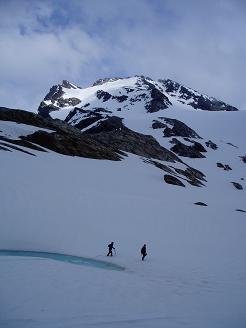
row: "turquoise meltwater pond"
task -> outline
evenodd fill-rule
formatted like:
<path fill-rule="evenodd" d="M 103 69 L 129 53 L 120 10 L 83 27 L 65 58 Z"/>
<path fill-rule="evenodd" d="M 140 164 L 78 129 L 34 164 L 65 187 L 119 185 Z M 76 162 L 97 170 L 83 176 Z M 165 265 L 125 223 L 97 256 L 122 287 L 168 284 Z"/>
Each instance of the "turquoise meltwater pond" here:
<path fill-rule="evenodd" d="M 0 250 L 0 256 L 15 256 L 24 257 L 43 258 L 48 259 L 65 262 L 78 265 L 83 265 L 95 267 L 97 268 L 110 270 L 121 271 L 125 270 L 125 268 L 116 264 L 110 263 L 105 261 L 97 260 L 94 259 L 70 255 L 55 253 L 43 252 L 35 251 L 13 250 Z"/>

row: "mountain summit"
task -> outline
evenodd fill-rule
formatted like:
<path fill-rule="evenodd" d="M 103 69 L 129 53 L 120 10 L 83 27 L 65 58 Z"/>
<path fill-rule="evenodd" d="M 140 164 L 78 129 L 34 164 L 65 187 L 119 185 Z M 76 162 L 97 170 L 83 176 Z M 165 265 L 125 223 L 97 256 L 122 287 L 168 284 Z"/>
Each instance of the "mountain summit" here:
<path fill-rule="evenodd" d="M 81 109 L 94 110 L 99 108 L 110 111 L 117 111 L 125 112 L 129 110 L 139 113 L 139 106 L 148 113 L 156 112 L 170 108 L 177 107 L 185 109 L 192 109 L 212 111 L 237 111 L 238 109 L 224 102 L 200 93 L 192 89 L 182 85 L 169 79 L 160 79 L 155 81 L 148 77 L 142 76 L 135 76 L 127 78 L 107 78 L 98 80 L 90 87 L 83 89 L 65 80 L 60 84 L 53 86 L 40 105 L 38 109 L 39 114 L 45 117 L 50 116 L 53 118 L 58 118 L 65 119 L 71 111 L 76 107 Z"/>

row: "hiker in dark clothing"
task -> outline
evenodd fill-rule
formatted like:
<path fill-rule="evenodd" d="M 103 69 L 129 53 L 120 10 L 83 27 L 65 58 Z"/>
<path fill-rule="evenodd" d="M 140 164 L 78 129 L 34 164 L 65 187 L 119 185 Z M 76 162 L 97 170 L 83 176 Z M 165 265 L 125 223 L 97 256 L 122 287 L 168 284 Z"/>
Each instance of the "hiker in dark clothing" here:
<path fill-rule="evenodd" d="M 145 243 L 141 249 L 142 261 L 143 261 L 147 254 L 146 249 L 146 245 Z"/>
<path fill-rule="evenodd" d="M 112 250 L 114 249 L 115 251 L 115 247 L 113 246 L 114 244 L 114 242 L 111 242 L 108 246 L 109 250 L 107 256 L 113 256 Z"/>

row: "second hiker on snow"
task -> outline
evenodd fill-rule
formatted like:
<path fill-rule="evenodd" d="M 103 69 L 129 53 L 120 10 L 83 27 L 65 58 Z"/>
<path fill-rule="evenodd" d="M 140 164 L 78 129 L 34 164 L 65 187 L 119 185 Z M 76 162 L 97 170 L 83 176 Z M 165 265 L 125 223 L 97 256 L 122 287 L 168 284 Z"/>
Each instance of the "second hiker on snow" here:
<path fill-rule="evenodd" d="M 141 250 L 142 262 L 147 255 L 146 246 L 146 245 L 145 243 L 141 249 Z"/>
<path fill-rule="evenodd" d="M 108 250 L 109 248 L 107 256 L 113 256 L 112 250 L 114 249 L 115 251 L 114 242 L 111 242 L 108 246 Z"/>

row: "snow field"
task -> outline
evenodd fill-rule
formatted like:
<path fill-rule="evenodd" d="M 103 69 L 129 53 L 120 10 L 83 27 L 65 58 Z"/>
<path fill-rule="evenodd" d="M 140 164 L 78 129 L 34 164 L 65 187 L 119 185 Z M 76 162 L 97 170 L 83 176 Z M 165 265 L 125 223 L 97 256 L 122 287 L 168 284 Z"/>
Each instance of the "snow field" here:
<path fill-rule="evenodd" d="M 0 323 L 5 327 L 88 327 L 184 327 L 244 327 L 246 320 L 244 308 L 246 293 L 246 267 L 244 259 L 246 218 L 243 213 L 235 212 L 234 208 L 242 204 L 239 192 L 235 191 L 235 197 L 231 198 L 232 191 L 229 184 L 218 198 L 221 187 L 216 180 L 206 188 L 197 188 L 187 185 L 185 189 L 164 184 L 162 179 L 163 173 L 150 165 L 144 164 L 138 157 L 130 155 L 128 159 L 120 162 L 102 161 L 63 156 L 54 153 L 40 154 L 34 158 L 24 154 L 1 152 L 1 215 L 0 248 L 35 250 L 60 252 L 108 260 L 126 267 L 126 272 L 111 272 L 42 260 L 1 258 L 1 298 Z M 115 241 L 117 256 L 110 259 L 106 257 L 107 245 L 111 240 Z M 145 262 L 140 261 L 139 250 L 143 243 L 147 244 L 148 255 Z M 210 206 L 203 208 L 192 204 L 196 201 L 205 201 Z"/>

